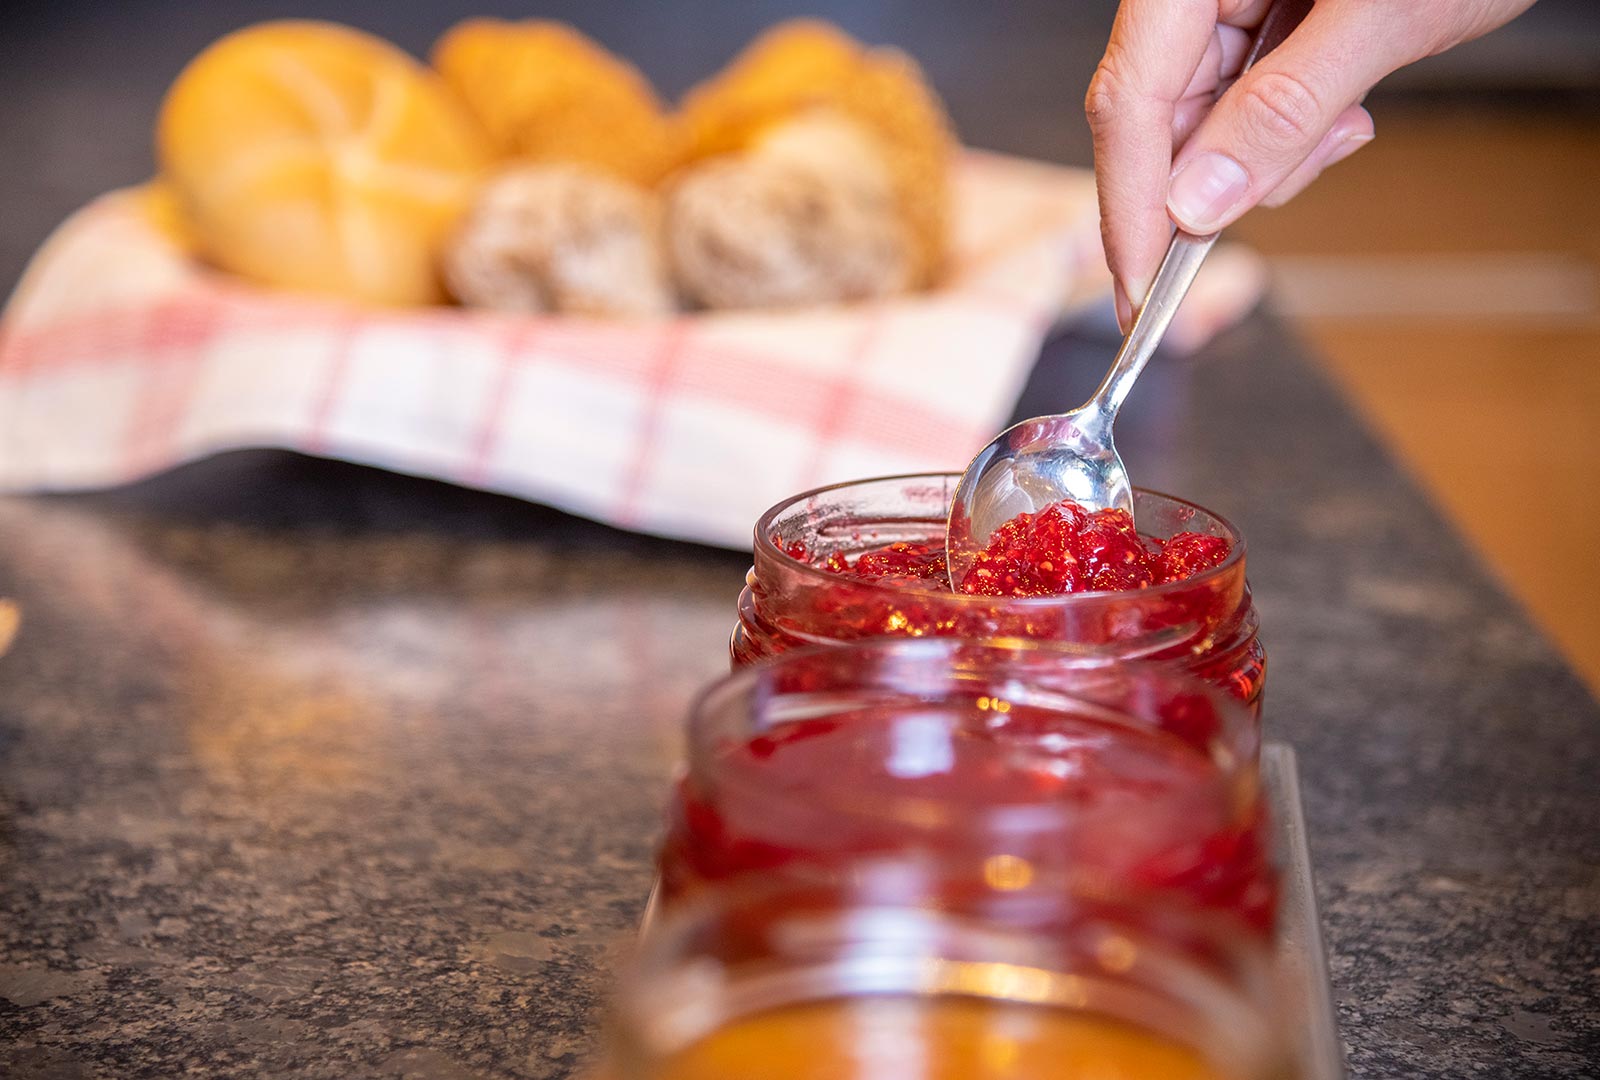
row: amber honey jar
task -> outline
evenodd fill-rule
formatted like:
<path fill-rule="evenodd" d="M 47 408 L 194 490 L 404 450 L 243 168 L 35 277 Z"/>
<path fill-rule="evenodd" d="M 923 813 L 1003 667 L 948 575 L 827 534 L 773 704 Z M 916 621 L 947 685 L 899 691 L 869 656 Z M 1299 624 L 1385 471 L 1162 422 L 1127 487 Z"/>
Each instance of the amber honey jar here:
<path fill-rule="evenodd" d="M 621 1080 L 805 1080 L 1048 1078 L 1160 1077 L 1164 1080 L 1282 1080 L 1292 1076 L 1269 955 L 1260 940 L 1149 901 L 1026 887 L 1003 895 L 1034 916 L 1032 925 L 998 919 L 980 904 L 951 904 L 925 890 L 939 883 L 919 876 L 917 865 L 896 862 L 870 866 L 844 886 L 712 890 L 653 923 L 620 983 L 610 1045 L 610 1071 Z"/>

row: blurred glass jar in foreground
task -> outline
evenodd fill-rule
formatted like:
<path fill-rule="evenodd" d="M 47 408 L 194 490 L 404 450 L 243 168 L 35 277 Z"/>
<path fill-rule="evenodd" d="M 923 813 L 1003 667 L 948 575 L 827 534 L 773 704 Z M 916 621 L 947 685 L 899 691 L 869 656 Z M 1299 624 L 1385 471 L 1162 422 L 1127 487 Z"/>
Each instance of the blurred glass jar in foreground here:
<path fill-rule="evenodd" d="M 611 1068 L 620 1080 L 705 1080 L 817 1078 L 1050 1078 L 1160 1077 L 1164 1080 L 1283 1080 L 1290 1077 L 1277 989 L 1265 945 L 1191 914 L 1131 900 L 1081 896 L 1059 888 L 1023 888 L 1003 895 L 1033 911 L 1039 932 L 996 921 L 977 908 L 954 905 L 910 863 L 865 866 L 847 886 L 717 890 L 666 915 L 649 929 L 619 988 L 610 1043 Z"/>
<path fill-rule="evenodd" d="M 1039 874 L 1067 875 L 1093 884 L 1164 891 L 1188 903 L 1237 915 L 1264 935 L 1273 926 L 1277 890 L 1258 778 L 1258 725 L 1239 703 L 1185 674 L 1160 665 L 1085 664 L 1046 645 L 991 646 L 968 641 L 876 641 L 797 651 L 736 673 L 707 689 L 690 713 L 688 767 L 675 792 L 660 858 L 661 896 L 668 905 L 699 888 L 752 873 L 814 878 L 848 874 L 860 860 L 891 851 L 941 859 L 953 884 L 1023 885 Z"/>
<path fill-rule="evenodd" d="M 795 647 L 877 637 L 960 637 L 974 639 L 1033 639 L 1073 646 L 1086 659 L 1146 658 L 1170 662 L 1229 692 L 1259 713 L 1266 661 L 1245 575 L 1245 542 L 1241 534 L 1223 518 L 1184 500 L 1147 491 L 1135 491 L 1135 516 L 1142 533 L 1164 540 L 1183 530 L 1227 538 L 1232 550 L 1221 564 L 1185 580 L 1124 592 L 1084 592 L 1055 597 L 994 598 L 861 580 L 829 571 L 819 564 L 836 554 L 849 558 L 894 542 L 942 544 L 950 500 L 959 475 L 931 474 L 856 481 L 803 493 L 770 509 L 755 526 L 754 563 L 740 598 L 730 654 L 737 667 Z"/>

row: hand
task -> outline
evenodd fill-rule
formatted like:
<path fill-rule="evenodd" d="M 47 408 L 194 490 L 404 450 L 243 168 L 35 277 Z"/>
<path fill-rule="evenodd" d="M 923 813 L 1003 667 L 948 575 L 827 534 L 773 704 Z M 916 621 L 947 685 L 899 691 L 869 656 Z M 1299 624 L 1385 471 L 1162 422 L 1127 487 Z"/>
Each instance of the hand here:
<path fill-rule="evenodd" d="M 1089 88 L 1085 106 L 1092 130 L 1105 250 L 1116 284 L 1118 315 L 1125 328 L 1131 319 L 1130 297 L 1143 299 L 1171 236 L 1169 219 L 1194 234 L 1221 230 L 1256 204 L 1281 205 L 1307 186 L 1325 167 L 1349 156 L 1374 137 L 1373 121 L 1360 102 L 1377 81 L 1400 67 L 1491 31 L 1529 7 L 1534 0 L 1318 0 L 1302 24 L 1216 100 L 1216 91 L 1237 74 L 1269 0 L 1122 0 L 1108 47 Z"/>

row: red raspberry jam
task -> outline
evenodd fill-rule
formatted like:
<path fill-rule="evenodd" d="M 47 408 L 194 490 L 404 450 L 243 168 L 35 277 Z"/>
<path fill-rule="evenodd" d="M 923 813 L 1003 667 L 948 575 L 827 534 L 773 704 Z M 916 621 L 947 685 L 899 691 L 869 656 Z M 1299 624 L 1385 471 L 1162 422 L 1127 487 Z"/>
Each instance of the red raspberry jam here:
<path fill-rule="evenodd" d="M 992 538 L 986 567 L 995 573 L 960 594 L 948 588 L 942 548 L 949 502 L 959 477 L 953 473 L 863 480 L 803 493 L 772 508 L 757 523 L 754 564 L 739 602 L 731 653 L 735 666 L 749 664 L 799 646 L 884 637 L 957 637 L 978 640 L 1020 638 L 1059 643 L 1094 659 L 1159 659 L 1182 667 L 1258 709 L 1266 665 L 1245 573 L 1245 541 L 1226 520 L 1193 503 L 1142 490 L 1134 493 L 1134 515 L 1144 533 L 1134 533 L 1119 514 L 1086 514 L 1078 507 L 1053 507 L 1007 526 Z"/>
<path fill-rule="evenodd" d="M 997 597 L 1040 597 L 1092 591 L 1125 591 L 1185 580 L 1223 563 L 1232 547 L 1225 537 L 1183 531 L 1165 540 L 1137 533 L 1131 513 L 1118 509 L 1090 510 L 1067 500 L 1033 514 L 1022 514 L 996 529 L 960 586 L 961 593 Z M 836 552 L 821 564 L 830 571 L 883 584 L 941 588 L 948 582 L 944 544 L 897 542 L 850 558 Z M 791 556 L 804 560 L 804 543 L 793 543 L 787 549 Z"/>
<path fill-rule="evenodd" d="M 1240 707 L 1176 673 L 1050 673 L 1058 659 L 951 643 L 921 642 L 796 653 L 764 668 L 736 675 L 706 697 L 690 721 L 691 766 L 677 793 L 661 861 L 663 887 L 669 895 L 743 874 L 842 872 L 876 855 L 912 852 L 966 863 L 968 877 L 1069 874 L 1117 889 L 1160 890 L 1202 907 L 1230 912 L 1265 930 L 1271 924 L 1276 892 L 1254 780 L 1255 726 Z"/>

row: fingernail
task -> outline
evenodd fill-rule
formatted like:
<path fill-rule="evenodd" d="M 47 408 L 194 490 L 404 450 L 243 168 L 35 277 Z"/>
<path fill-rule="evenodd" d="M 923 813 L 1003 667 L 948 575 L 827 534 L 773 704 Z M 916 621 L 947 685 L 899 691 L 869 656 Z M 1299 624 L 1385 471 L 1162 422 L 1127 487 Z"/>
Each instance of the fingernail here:
<path fill-rule="evenodd" d="M 1172 177 L 1167 202 L 1169 213 L 1188 231 L 1199 234 L 1209 233 L 1220 227 L 1226 214 L 1244 197 L 1249 184 L 1249 178 L 1242 166 L 1231 158 L 1219 153 L 1205 153 L 1191 160 Z"/>
<path fill-rule="evenodd" d="M 1365 133 L 1349 135 L 1339 143 L 1329 156 L 1325 164 L 1330 165 L 1337 163 L 1349 157 L 1362 147 L 1372 141 L 1375 136 Z"/>
<path fill-rule="evenodd" d="M 1114 299 L 1117 321 L 1122 332 L 1126 333 L 1131 325 L 1133 317 L 1133 309 L 1127 294 L 1120 280 L 1114 282 Z"/>

